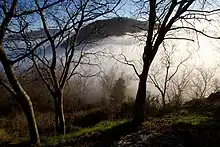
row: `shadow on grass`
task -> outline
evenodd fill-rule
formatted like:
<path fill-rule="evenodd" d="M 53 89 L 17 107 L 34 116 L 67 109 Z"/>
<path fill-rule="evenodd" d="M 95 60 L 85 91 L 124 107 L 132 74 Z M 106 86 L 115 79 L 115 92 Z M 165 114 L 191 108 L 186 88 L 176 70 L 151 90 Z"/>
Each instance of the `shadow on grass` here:
<path fill-rule="evenodd" d="M 124 136 L 128 134 L 130 134 L 137 131 L 138 129 L 139 128 L 135 125 L 134 125 L 131 121 L 127 122 L 123 124 L 119 125 L 115 127 L 110 130 L 108 130 L 98 137 L 96 139 L 95 145 L 94 143 L 93 146 L 103 147 L 106 146 L 104 147 L 112 146 L 112 145 L 114 142 L 119 140 L 120 138 L 120 137 Z"/>
<path fill-rule="evenodd" d="M 137 145 L 143 146 L 164 147 L 187 147 L 191 146 L 200 147 L 219 147 L 220 145 L 220 122 L 212 120 L 207 120 L 209 121 L 203 121 L 196 125 L 188 124 L 190 123 L 181 122 L 171 125 L 171 126 L 167 131 L 160 133 L 160 132 L 150 136 L 146 136 L 146 141 L 139 144 Z"/>
<path fill-rule="evenodd" d="M 106 131 L 99 134 L 96 134 L 87 138 L 85 138 L 79 141 L 67 144 L 62 145 L 81 146 L 106 147 L 115 146 L 126 147 L 131 146 L 136 147 L 134 146 L 159 147 L 187 147 L 191 146 L 200 147 L 220 147 L 220 121 L 208 120 L 207 121 L 203 121 L 197 124 L 192 124 L 184 122 L 179 122 L 175 124 L 171 125 L 165 131 L 157 132 L 143 131 L 143 127 L 138 128 L 130 122 L 125 123 Z"/>
<path fill-rule="evenodd" d="M 121 136 L 124 136 L 131 133 L 132 132 L 136 131 L 138 128 L 129 121 L 126 122 L 118 125 L 110 129 L 103 131 L 98 132 L 92 135 L 84 136 L 75 140 L 69 140 L 69 141 L 57 144 L 57 146 L 78 146 L 101 147 L 105 147 L 112 146 L 112 145 L 115 141 L 119 140 Z"/>

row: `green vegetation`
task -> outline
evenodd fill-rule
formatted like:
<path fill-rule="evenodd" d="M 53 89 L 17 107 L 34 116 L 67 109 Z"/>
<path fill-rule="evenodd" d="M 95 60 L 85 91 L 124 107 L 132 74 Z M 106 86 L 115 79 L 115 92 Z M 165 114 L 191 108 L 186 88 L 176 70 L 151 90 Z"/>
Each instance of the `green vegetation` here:
<path fill-rule="evenodd" d="M 125 138 L 135 132 L 141 131 L 146 136 L 150 135 L 149 139 L 146 142 L 153 146 L 161 145 L 162 146 L 170 142 L 172 147 L 177 145 L 174 143 L 179 143 L 184 146 L 188 146 L 196 142 L 196 146 L 200 146 L 207 137 L 211 139 L 206 140 L 205 144 L 209 145 L 213 139 L 211 137 L 218 135 L 218 130 L 220 129 L 220 125 L 213 117 L 209 117 L 199 112 L 203 112 L 204 107 L 201 107 L 198 112 L 190 112 L 192 106 L 190 104 L 187 108 L 181 109 L 173 109 L 164 115 L 158 115 L 161 117 L 151 117 L 143 123 L 143 125 L 133 130 L 131 125 L 129 123 L 128 119 L 123 119 L 123 117 L 116 117 L 119 113 L 113 113 L 114 117 L 108 117 L 112 114 L 112 110 L 108 109 L 94 108 L 87 111 L 83 111 L 74 114 L 70 113 L 66 114 L 68 119 L 67 126 L 68 131 L 66 135 L 56 136 L 49 132 L 53 132 L 54 127 L 53 120 L 53 113 L 37 113 L 37 118 L 39 130 L 40 130 L 42 146 L 106 146 L 114 144 L 117 140 Z M 26 124 L 22 120 L 23 115 L 18 114 L 7 119 L 2 119 L 0 122 L 0 145 L 9 144 L 24 144 L 28 143 L 27 130 L 19 130 L 20 128 L 24 128 Z M 218 109 L 209 109 L 213 114 Z M 155 114 L 164 113 L 157 110 Z M 184 144 L 178 140 L 184 140 L 185 144 Z M 132 111 L 130 108 L 125 113 Z M 134 136 L 134 143 L 137 136 Z M 10 122 L 5 120 L 14 120 Z M 192 139 L 197 137 L 197 140 Z M 13 117 L 15 119 L 9 119 Z M 12 132 L 18 132 L 13 134 Z"/>
<path fill-rule="evenodd" d="M 175 115 L 171 114 L 167 116 L 165 116 L 161 118 L 154 117 L 149 120 L 144 122 L 142 126 L 138 129 L 141 130 L 146 130 L 146 134 L 152 131 L 160 134 L 164 134 L 166 135 L 161 137 L 168 137 L 173 134 L 177 137 L 184 137 L 183 134 L 176 134 L 175 130 L 178 129 L 183 130 L 191 136 L 193 137 L 195 135 L 199 135 L 205 126 L 206 130 L 211 132 L 217 128 L 219 128 L 219 125 L 209 117 L 198 114 L 193 113 L 186 116 L 180 115 Z M 91 127 L 78 127 L 76 131 L 62 136 L 44 137 L 42 139 L 42 145 L 45 146 L 53 146 L 58 145 L 56 146 L 69 145 L 77 145 L 77 142 L 81 145 L 80 143 L 83 143 L 83 145 L 96 146 L 97 140 L 100 142 L 105 142 L 106 140 L 110 140 L 114 142 L 114 139 L 110 138 L 111 134 L 115 134 L 111 131 L 117 129 L 119 125 L 124 125 L 125 127 L 123 128 L 126 128 L 126 122 L 129 122 L 125 119 L 121 120 L 107 121 L 103 121 Z M 156 135 L 154 139 L 158 140 L 161 144 L 165 143 L 167 142 L 163 140 L 161 140 L 165 142 L 160 142 L 160 140 Z M 176 141 L 174 137 L 173 143 L 177 142 Z M 121 136 L 127 135 L 127 133 L 126 132 L 125 134 Z M 128 125 L 126 129 L 129 129 Z M 118 136 L 117 132 L 115 135 Z M 108 135 L 105 134 L 107 133 Z"/>
<path fill-rule="evenodd" d="M 188 123 L 193 125 L 197 125 L 201 123 L 199 122 L 203 122 L 208 120 L 210 119 L 206 116 L 204 116 L 196 114 L 190 114 L 192 115 L 184 116 L 172 116 L 171 118 L 174 123 L 174 124 L 179 123 Z"/>
<path fill-rule="evenodd" d="M 0 129 L 0 144 L 2 144 L 6 142 L 12 138 L 7 134 L 7 131 L 6 133 L 4 129 Z"/>
<path fill-rule="evenodd" d="M 190 114 L 186 116 L 178 115 L 180 116 L 174 115 L 170 115 L 167 117 L 159 118 L 155 118 L 151 120 L 147 121 L 144 122 L 143 125 L 147 130 L 155 130 L 160 131 L 161 128 L 167 127 L 171 127 L 173 125 L 184 123 L 183 124 L 195 125 L 199 125 L 199 124 L 210 120 L 211 119 L 206 116 L 204 116 L 197 114 Z"/>
<path fill-rule="evenodd" d="M 127 120 L 123 119 L 125 120 L 108 121 L 104 121 L 99 123 L 92 127 L 84 128 L 77 128 L 79 129 L 75 132 L 60 136 L 47 137 L 43 137 L 42 140 L 43 145 L 49 146 L 53 145 L 64 144 L 62 143 L 72 142 L 80 137 L 81 138 L 90 136 L 95 134 L 96 133 L 100 133 L 107 130 L 112 129 L 112 128 L 117 126 L 126 122 Z"/>

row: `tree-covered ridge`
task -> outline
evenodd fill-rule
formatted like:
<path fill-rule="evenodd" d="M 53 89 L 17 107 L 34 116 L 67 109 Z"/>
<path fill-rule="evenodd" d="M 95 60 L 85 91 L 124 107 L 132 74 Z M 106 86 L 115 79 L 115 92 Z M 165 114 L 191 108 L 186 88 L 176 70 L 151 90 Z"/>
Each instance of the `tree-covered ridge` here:
<path fill-rule="evenodd" d="M 134 19 L 123 17 L 113 17 L 115 18 L 97 20 L 93 22 L 86 25 L 87 26 L 82 27 L 77 38 L 79 44 L 80 43 L 85 43 L 92 42 L 104 39 L 108 37 L 115 36 L 122 36 L 126 34 L 127 33 L 135 33 L 143 31 L 147 29 L 147 25 L 145 21 L 141 21 Z M 67 44 L 68 40 L 65 40 L 62 45 L 64 46 Z M 74 37 L 68 39 L 70 39 L 70 40 Z"/>

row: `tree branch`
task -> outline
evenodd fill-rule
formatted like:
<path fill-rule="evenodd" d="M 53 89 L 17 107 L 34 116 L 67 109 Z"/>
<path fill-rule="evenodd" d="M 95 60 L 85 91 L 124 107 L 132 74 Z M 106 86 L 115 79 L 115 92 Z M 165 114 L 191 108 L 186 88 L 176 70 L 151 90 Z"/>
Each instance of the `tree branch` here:
<path fill-rule="evenodd" d="M 4 88 L 11 94 L 14 96 L 16 96 L 17 95 L 15 91 L 7 84 L 5 82 L 4 83 L 2 79 L 0 79 L 0 85 Z"/>

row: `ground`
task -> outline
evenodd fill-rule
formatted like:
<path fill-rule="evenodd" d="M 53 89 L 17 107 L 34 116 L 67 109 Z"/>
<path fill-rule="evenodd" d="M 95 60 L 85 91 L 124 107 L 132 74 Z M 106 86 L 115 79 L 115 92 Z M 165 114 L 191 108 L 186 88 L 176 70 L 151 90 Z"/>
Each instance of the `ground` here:
<path fill-rule="evenodd" d="M 82 128 L 78 131 L 74 133 L 65 135 L 65 136 L 47 138 L 42 140 L 44 146 L 100 146 L 125 147 L 140 147 L 144 146 L 155 147 L 177 147 L 200 146 L 206 147 L 215 146 L 220 146 L 220 124 L 219 122 L 208 117 L 196 114 L 193 114 L 189 116 L 167 116 L 163 118 L 152 118 L 148 121 L 145 121 L 141 126 L 137 128 L 133 127 L 131 123 L 125 120 L 107 122 L 102 122 L 90 128 Z"/>

